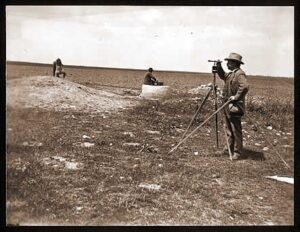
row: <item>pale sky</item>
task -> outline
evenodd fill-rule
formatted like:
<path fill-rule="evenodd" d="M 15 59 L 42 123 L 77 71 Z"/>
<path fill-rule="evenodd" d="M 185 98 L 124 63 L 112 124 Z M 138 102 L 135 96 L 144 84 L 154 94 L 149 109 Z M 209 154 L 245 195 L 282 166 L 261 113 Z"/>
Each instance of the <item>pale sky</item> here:
<path fill-rule="evenodd" d="M 260 75 L 294 77 L 294 7 L 210 7 L 194 6 L 190 7 L 182 6 L 6 6 L 6 55 L 8 61 L 22 61 L 44 63 L 52 63 L 58 56 L 65 65 L 75 65 L 122 68 L 145 69 L 152 67 L 156 70 L 164 70 L 210 72 L 212 64 L 208 63 L 208 59 L 224 59 L 232 52 L 241 53 L 245 64 L 242 68 L 248 75 Z M 222 66 L 227 70 L 225 61 Z"/>

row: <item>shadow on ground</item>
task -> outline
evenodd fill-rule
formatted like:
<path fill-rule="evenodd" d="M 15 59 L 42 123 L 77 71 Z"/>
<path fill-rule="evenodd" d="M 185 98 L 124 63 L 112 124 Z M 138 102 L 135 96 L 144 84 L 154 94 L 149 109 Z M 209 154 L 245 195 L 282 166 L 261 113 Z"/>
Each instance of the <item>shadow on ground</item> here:
<path fill-rule="evenodd" d="M 243 150 L 243 157 L 242 155 L 241 159 L 245 159 L 254 160 L 264 161 L 265 159 L 263 152 L 256 151 L 248 148 L 247 148 Z"/>

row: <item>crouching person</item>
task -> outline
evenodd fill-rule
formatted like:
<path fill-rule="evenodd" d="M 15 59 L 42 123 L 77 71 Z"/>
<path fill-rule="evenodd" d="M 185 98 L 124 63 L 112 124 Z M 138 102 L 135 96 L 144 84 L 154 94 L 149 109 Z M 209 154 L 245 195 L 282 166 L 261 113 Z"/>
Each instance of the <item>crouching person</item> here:
<path fill-rule="evenodd" d="M 163 82 L 161 82 L 157 81 L 157 80 L 153 74 L 153 71 L 155 71 L 151 68 L 149 68 L 147 73 L 145 74 L 144 81 L 144 85 L 163 85 Z"/>
<path fill-rule="evenodd" d="M 66 75 L 66 74 L 63 69 L 63 65 L 60 59 L 59 57 L 58 59 L 53 62 L 53 76 L 60 77 L 60 75 L 62 75 L 64 79 Z"/>

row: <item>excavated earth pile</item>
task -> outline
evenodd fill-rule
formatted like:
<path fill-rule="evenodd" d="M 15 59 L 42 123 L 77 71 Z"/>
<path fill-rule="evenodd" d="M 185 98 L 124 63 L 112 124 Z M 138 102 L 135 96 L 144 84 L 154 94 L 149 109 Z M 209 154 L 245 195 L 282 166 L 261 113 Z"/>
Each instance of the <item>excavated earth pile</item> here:
<path fill-rule="evenodd" d="M 6 91 L 7 105 L 13 108 L 34 108 L 36 107 L 48 110 L 63 111 L 69 111 L 96 112 L 111 111 L 126 108 L 137 104 L 137 98 L 130 96 L 123 96 L 101 90 L 99 90 L 72 82 L 65 79 L 50 77 L 52 76 L 35 76 L 31 77 L 25 77 L 7 81 Z"/>

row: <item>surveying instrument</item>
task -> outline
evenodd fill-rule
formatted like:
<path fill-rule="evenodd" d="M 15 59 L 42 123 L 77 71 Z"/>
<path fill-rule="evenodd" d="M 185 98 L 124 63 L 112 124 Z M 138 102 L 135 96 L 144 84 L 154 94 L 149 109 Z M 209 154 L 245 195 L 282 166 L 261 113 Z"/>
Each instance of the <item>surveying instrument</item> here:
<path fill-rule="evenodd" d="M 208 60 L 208 62 L 213 62 L 212 70 L 213 78 L 213 84 L 209 85 L 211 87 L 210 88 L 205 97 L 190 122 L 182 137 L 181 136 L 181 141 L 173 148 L 168 152 L 170 153 L 174 151 L 185 141 L 201 127 L 214 116 L 215 116 L 215 120 L 216 140 L 216 144 L 218 149 L 219 147 L 218 124 L 218 118 L 217 113 L 223 109 L 230 103 L 230 100 L 229 100 L 223 104 L 220 108 L 218 108 L 216 78 L 217 68 L 217 64 L 223 62 L 219 60 Z M 189 134 L 186 136 L 187 133 L 192 124 L 204 105 L 212 91 L 213 91 L 213 97 L 215 112 L 211 115 L 203 122 L 197 127 Z M 229 147 L 229 145 L 227 135 L 224 126 L 224 130 L 226 138 L 227 146 Z M 229 148 L 230 158 L 231 158 L 231 153 Z"/>

